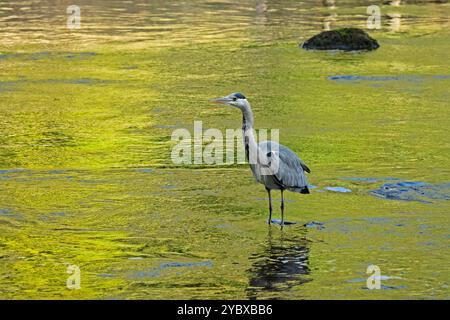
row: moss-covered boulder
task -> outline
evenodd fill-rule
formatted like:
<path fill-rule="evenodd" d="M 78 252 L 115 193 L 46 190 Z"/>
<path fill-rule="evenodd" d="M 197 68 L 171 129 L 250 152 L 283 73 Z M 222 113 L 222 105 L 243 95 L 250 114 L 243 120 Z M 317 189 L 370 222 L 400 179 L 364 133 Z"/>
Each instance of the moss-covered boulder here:
<path fill-rule="evenodd" d="M 378 49 L 379 45 L 377 41 L 369 36 L 365 31 L 355 28 L 342 28 L 334 30 L 321 32 L 320 34 L 314 36 L 302 44 L 302 48 L 309 50 L 343 50 L 347 51 L 368 50 Z"/>

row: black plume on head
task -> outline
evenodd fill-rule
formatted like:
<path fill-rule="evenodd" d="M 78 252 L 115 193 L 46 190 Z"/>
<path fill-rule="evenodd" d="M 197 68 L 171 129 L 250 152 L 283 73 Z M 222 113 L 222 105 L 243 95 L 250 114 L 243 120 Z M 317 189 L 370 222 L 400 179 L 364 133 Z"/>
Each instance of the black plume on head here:
<path fill-rule="evenodd" d="M 234 96 L 235 97 L 239 99 L 246 99 L 246 97 L 241 93 L 235 93 Z"/>

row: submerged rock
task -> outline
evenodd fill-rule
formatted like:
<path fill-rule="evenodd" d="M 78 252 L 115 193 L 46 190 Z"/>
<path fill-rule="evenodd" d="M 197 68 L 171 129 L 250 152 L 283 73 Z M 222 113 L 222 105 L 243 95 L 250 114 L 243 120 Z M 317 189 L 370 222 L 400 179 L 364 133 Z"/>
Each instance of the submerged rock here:
<path fill-rule="evenodd" d="M 318 230 L 320 230 L 324 229 L 324 223 L 320 222 L 313 221 L 309 222 L 305 224 L 304 223 L 304 227 L 309 228 L 314 228 Z"/>
<path fill-rule="evenodd" d="M 379 45 L 377 41 L 369 36 L 365 31 L 355 28 L 342 28 L 336 30 L 326 31 L 314 36 L 302 44 L 302 48 L 310 50 L 343 50 L 347 51 L 370 50 L 378 49 Z"/>
<path fill-rule="evenodd" d="M 271 219 L 271 223 L 272 223 L 276 224 L 281 225 L 281 219 Z M 294 222 L 284 221 L 283 224 L 286 225 L 294 225 L 298 223 Z"/>

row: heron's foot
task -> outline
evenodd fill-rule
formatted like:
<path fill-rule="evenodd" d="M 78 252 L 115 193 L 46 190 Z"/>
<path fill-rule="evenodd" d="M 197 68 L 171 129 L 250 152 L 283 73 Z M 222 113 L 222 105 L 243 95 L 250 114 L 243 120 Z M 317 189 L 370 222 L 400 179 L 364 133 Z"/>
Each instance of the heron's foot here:
<path fill-rule="evenodd" d="M 270 219 L 272 220 L 268 223 L 272 222 L 271 223 L 277 224 L 281 226 L 282 226 L 282 223 L 280 219 Z M 297 222 L 284 221 L 283 224 L 283 226 L 292 225 L 297 224 Z"/>

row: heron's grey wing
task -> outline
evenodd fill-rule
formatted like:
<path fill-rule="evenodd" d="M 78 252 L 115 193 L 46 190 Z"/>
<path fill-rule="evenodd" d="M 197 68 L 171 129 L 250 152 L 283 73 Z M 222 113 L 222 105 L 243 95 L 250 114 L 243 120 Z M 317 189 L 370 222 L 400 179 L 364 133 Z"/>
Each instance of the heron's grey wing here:
<path fill-rule="evenodd" d="M 310 172 L 310 170 L 302 160 L 291 150 L 283 145 L 277 144 L 271 141 L 266 142 L 262 142 L 260 146 L 270 159 L 270 161 L 277 161 L 274 172 L 272 172 L 282 186 L 292 191 L 302 192 L 307 190 L 308 185 L 305 171 Z"/>
<path fill-rule="evenodd" d="M 311 173 L 311 170 L 310 169 L 303 160 L 299 159 L 300 161 L 300 163 L 304 171 L 308 173 Z"/>

